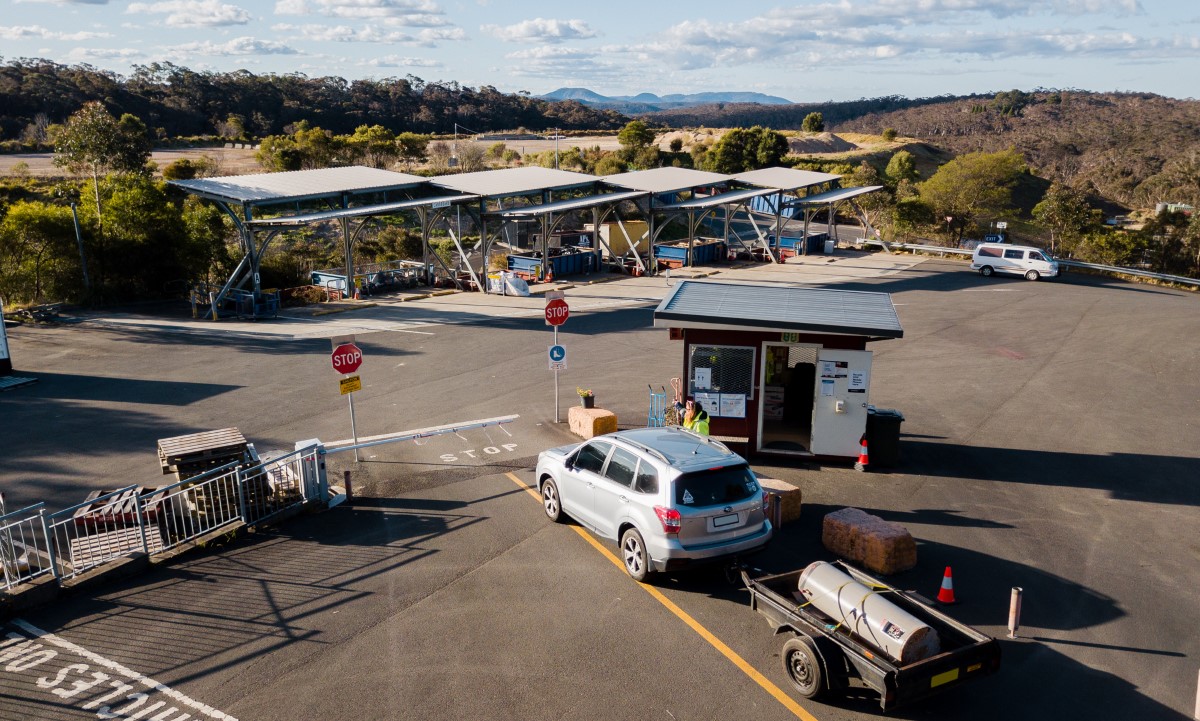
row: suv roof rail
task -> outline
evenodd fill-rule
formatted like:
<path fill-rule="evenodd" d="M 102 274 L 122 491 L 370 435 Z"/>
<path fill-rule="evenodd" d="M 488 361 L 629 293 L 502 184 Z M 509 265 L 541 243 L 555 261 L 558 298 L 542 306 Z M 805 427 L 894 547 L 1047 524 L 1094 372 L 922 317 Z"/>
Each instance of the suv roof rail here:
<path fill-rule="evenodd" d="M 664 463 L 670 464 L 670 460 L 659 450 L 648 446 L 627 436 L 621 436 L 622 440 L 629 444 L 637 447 L 638 449 L 648 453 L 656 457 Z"/>

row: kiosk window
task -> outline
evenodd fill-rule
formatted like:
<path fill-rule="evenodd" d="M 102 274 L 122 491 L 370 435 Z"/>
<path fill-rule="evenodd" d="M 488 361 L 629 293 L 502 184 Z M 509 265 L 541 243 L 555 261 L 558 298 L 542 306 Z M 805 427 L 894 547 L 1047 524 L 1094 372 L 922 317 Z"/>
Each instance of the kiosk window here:
<path fill-rule="evenodd" d="M 753 399 L 753 385 L 755 354 L 755 347 L 707 346 L 696 345 L 691 347 L 689 362 L 689 394 L 702 393 L 741 394 Z M 707 378 L 710 387 L 705 388 L 697 383 L 697 369 L 701 369 L 700 378 Z"/>

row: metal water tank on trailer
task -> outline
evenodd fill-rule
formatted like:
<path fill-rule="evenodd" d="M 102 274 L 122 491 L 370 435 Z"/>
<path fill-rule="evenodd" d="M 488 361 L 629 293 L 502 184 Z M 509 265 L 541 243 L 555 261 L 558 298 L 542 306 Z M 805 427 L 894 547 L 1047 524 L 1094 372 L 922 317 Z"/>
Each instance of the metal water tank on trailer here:
<path fill-rule="evenodd" d="M 903 666 L 937 655 L 940 651 L 940 642 L 937 631 L 891 602 L 876 589 L 872 589 L 856 581 L 849 575 L 827 562 L 814 562 L 807 567 L 799 578 L 799 592 L 813 606 L 846 628 L 849 632 L 880 649 Z"/>

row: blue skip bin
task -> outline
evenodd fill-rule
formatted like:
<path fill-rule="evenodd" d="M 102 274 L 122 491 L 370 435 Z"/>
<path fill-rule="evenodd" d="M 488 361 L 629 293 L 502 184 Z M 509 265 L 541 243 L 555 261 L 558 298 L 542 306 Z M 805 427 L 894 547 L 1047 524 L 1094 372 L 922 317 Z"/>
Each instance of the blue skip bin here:
<path fill-rule="evenodd" d="M 549 258 L 550 270 L 554 278 L 591 273 L 595 268 L 596 255 L 593 251 L 584 250 L 577 252 L 564 252 L 558 255 L 553 255 Z M 538 255 L 508 255 L 508 269 L 522 277 L 535 278 L 541 269 L 545 261 Z"/>

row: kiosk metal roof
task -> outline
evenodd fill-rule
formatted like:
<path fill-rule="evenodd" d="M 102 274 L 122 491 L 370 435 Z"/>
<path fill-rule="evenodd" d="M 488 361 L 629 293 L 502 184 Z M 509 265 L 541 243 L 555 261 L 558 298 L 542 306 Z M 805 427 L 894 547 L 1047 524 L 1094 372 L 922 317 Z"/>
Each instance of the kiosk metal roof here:
<path fill-rule="evenodd" d="M 778 190 L 790 191 L 818 185 L 838 179 L 843 177 L 839 175 L 782 167 L 771 167 L 741 173 L 733 176 L 733 180 L 750 185 Z"/>
<path fill-rule="evenodd" d="M 593 195 L 585 197 L 512 208 L 487 214 L 491 217 L 510 218 L 533 216 L 549 213 L 567 212 L 606 204 L 619 202 L 645 196 L 647 193 L 639 191 L 627 191 L 623 192 Z"/>
<path fill-rule="evenodd" d="M 681 202 L 658 207 L 661 210 L 680 210 L 709 208 L 743 201 L 776 192 L 772 189 L 754 188 L 727 192 L 712 196 L 697 197 Z"/>
<path fill-rule="evenodd" d="M 409 174 L 360 166 L 346 167 L 170 181 L 171 184 L 209 199 L 246 205 L 279 203 L 349 194 L 407 189 L 426 183 L 428 179 Z"/>
<path fill-rule="evenodd" d="M 578 187 L 597 183 L 601 179 L 596 176 L 569 171 L 537 167 L 522 167 L 438 176 L 427 180 L 434 186 L 484 197 L 499 197 L 528 194 L 548 190 Z"/>
<path fill-rule="evenodd" d="M 657 194 L 688 190 L 702 186 L 727 184 L 732 177 L 722 174 L 677 167 L 662 167 L 646 170 L 629 172 L 616 175 L 604 176 L 601 180 L 608 185 L 631 190 L 638 190 Z"/>
<path fill-rule="evenodd" d="M 818 333 L 863 336 L 873 339 L 902 338 L 903 334 L 890 294 L 847 290 L 688 281 L 680 281 L 654 311 L 654 327 L 662 327 Z"/>
<path fill-rule="evenodd" d="M 791 201 L 787 205 L 793 206 L 823 204 L 839 202 L 882 189 L 884 186 L 863 186 L 837 189 Z"/>
<path fill-rule="evenodd" d="M 275 227 L 295 227 L 326 220 L 344 218 L 380 215 L 423 206 L 434 207 L 445 207 L 454 203 L 477 199 L 478 195 L 460 194 L 458 195 L 433 197 L 401 201 L 396 202 L 298 215 L 248 221 L 247 225 L 258 228 Z"/>

